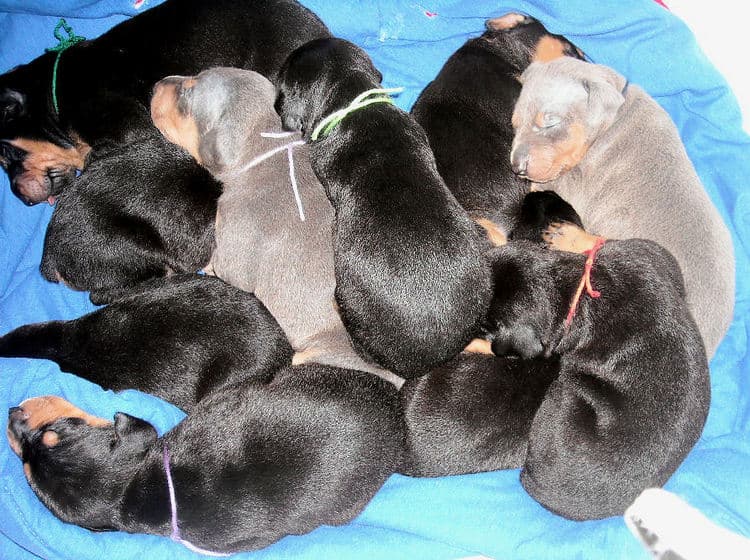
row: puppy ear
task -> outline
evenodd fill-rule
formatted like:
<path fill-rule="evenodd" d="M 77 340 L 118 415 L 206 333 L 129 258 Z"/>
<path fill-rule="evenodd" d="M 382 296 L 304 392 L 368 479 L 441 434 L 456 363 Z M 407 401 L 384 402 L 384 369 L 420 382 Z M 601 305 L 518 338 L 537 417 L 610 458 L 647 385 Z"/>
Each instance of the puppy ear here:
<path fill-rule="evenodd" d="M 24 115 L 26 111 L 26 97 L 23 93 L 10 89 L 4 89 L 0 91 L 0 125 L 6 124 L 19 117 Z"/>
<path fill-rule="evenodd" d="M 143 420 L 122 412 L 116 412 L 114 419 L 114 429 L 119 443 L 126 446 L 134 451 L 143 451 L 156 442 L 158 436 L 154 427 L 149 423 Z"/>
<path fill-rule="evenodd" d="M 626 84 L 625 78 L 606 66 L 600 65 L 593 65 L 596 70 L 595 75 L 590 79 L 582 79 L 582 84 L 588 95 L 587 110 L 588 108 L 587 120 L 592 124 L 594 129 L 605 129 L 612 123 L 618 110 L 625 101 L 623 91 Z"/>

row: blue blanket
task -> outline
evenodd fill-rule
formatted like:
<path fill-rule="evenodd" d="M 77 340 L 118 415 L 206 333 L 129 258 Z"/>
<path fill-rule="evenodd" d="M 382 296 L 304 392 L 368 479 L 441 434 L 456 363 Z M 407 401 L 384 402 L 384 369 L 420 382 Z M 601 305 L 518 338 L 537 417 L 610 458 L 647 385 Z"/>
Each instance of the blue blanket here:
<path fill-rule="evenodd" d="M 405 86 L 396 103 L 408 110 L 421 89 L 433 78 L 449 55 L 467 39 L 482 33 L 484 19 L 517 10 L 539 18 L 551 31 L 567 36 L 594 61 L 610 65 L 651 93 L 675 120 L 694 165 L 732 233 L 737 261 L 737 299 L 734 323 L 711 363 L 713 401 L 703 437 L 666 486 L 722 525 L 750 536 L 750 383 L 747 348 L 750 287 L 747 245 L 750 241 L 750 139 L 742 130 L 738 105 L 722 76 L 710 64 L 683 23 L 654 1 L 518 0 L 513 1 L 399 0 L 339 2 L 332 0 L 304 0 L 336 33 L 365 47 L 384 76 L 384 86 Z M 291 536 L 264 550 L 237 556 L 249 559 L 298 559 L 329 558 L 439 560 L 482 554 L 498 559 L 648 559 L 620 518 L 574 523 L 547 512 L 527 495 L 519 483 L 517 470 L 435 479 L 392 476 L 361 515 L 345 527 L 322 527 L 305 536 Z M 60 522 L 39 502 L 25 481 L 20 460 L 0 440 L 0 559 L 35 558 L 89 560 L 199 557 L 164 537 L 94 532 Z M 5 174 L 0 175 L 0 334 L 28 322 L 76 317 L 93 309 L 86 295 L 44 281 L 38 271 L 45 229 L 53 208 L 45 204 L 26 209 L 10 192 Z M 124 19 L 157 4 L 158 0 L 0 0 L 0 73 L 31 59 L 55 42 L 51 33 L 59 16 L 65 16 L 78 34 L 92 38 Z M 97 416 L 110 417 L 119 410 L 145 418 L 163 432 L 181 420 L 183 412 L 155 398 L 133 391 L 114 393 L 60 371 L 52 362 L 7 358 L 0 361 L 0 412 L 32 396 L 57 393 Z"/>

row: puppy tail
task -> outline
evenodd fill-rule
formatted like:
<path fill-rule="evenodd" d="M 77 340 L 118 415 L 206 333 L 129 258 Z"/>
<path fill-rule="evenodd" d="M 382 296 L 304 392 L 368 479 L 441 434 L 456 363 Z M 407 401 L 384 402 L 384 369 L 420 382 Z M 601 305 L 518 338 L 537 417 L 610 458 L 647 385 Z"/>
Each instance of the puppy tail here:
<path fill-rule="evenodd" d="M 63 321 L 50 321 L 52 322 L 39 323 L 22 326 L 0 337 L 0 357 L 17 357 L 47 359 L 54 361 L 62 366 L 67 361 L 65 351 L 65 330 Z"/>

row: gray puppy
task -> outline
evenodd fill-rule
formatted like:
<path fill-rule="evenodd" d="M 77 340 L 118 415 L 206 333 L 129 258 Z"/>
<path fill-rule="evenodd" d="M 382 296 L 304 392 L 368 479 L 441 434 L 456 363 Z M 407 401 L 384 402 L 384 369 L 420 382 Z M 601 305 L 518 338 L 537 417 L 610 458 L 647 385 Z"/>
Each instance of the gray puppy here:
<path fill-rule="evenodd" d="M 533 63 L 521 76 L 523 86 L 512 117 L 515 133 L 510 160 L 515 172 L 557 193 L 573 206 L 580 216 L 586 230 L 600 236 L 616 239 L 643 238 L 655 241 L 672 253 L 679 263 L 686 285 L 688 304 L 705 343 L 708 358 L 712 356 L 732 321 L 735 286 L 734 257 L 730 234 L 699 179 L 670 117 L 646 92 L 610 68 L 569 58 L 563 58 L 545 63 Z M 559 233 L 572 228 L 553 229 L 547 231 L 551 246 L 564 245 Z"/>
<path fill-rule="evenodd" d="M 295 145 L 293 159 L 300 204 L 296 203 L 287 151 L 283 146 L 300 139 L 299 135 L 271 137 L 261 134 L 281 132 L 281 122 L 273 107 L 275 98 L 274 85 L 258 73 L 231 68 L 212 68 L 192 77 L 171 76 L 156 83 L 151 104 L 153 122 L 169 140 L 184 147 L 225 186 L 219 199 L 216 226 L 216 247 L 210 264 L 213 273 L 231 284 L 255 294 L 266 306 L 282 327 L 296 353 L 294 363 L 315 362 L 375 373 L 400 387 L 401 377 L 364 360 L 355 352 L 335 306 L 334 295 L 335 284 L 332 239 L 333 210 L 320 183 L 311 169 L 307 145 Z"/>

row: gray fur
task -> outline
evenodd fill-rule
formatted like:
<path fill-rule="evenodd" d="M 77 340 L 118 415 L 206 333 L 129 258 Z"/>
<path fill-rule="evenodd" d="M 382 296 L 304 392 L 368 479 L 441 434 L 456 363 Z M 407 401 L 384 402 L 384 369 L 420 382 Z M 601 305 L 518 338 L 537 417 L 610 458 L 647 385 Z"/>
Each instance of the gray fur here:
<path fill-rule="evenodd" d="M 294 148 L 295 172 L 306 221 L 301 221 L 291 185 L 287 152 L 283 151 L 245 171 L 245 166 L 258 156 L 299 138 L 299 134 L 286 138 L 275 139 L 260 137 L 261 132 L 278 132 L 282 130 L 280 119 L 273 109 L 275 90 L 269 81 L 255 72 L 229 68 L 213 68 L 198 75 L 187 101 L 200 135 L 199 152 L 203 163 L 225 186 L 219 199 L 216 232 L 216 248 L 211 261 L 213 273 L 231 284 L 255 294 L 266 306 L 282 327 L 296 352 L 314 352 L 310 361 L 374 373 L 400 386 L 401 378 L 364 360 L 355 353 L 334 304 L 335 279 L 332 240 L 333 210 L 310 165 L 307 144 Z"/>
<path fill-rule="evenodd" d="M 523 87 L 514 112 L 515 137 L 513 153 L 521 153 L 532 143 L 553 137 L 556 131 L 533 131 L 533 117 L 540 112 L 561 116 L 560 129 L 568 126 L 572 120 L 583 123 L 589 148 L 578 165 L 543 184 L 542 188 L 553 190 L 571 204 L 579 214 L 587 231 L 612 239 L 643 238 L 655 241 L 672 253 L 678 261 L 685 280 L 689 307 L 703 337 L 708 357 L 712 356 L 732 321 L 735 289 L 735 268 L 732 241 L 726 226 L 699 179 L 670 116 L 640 87 L 626 83 L 625 78 L 609 68 L 565 57 L 548 63 L 533 63 L 522 76 Z"/>

